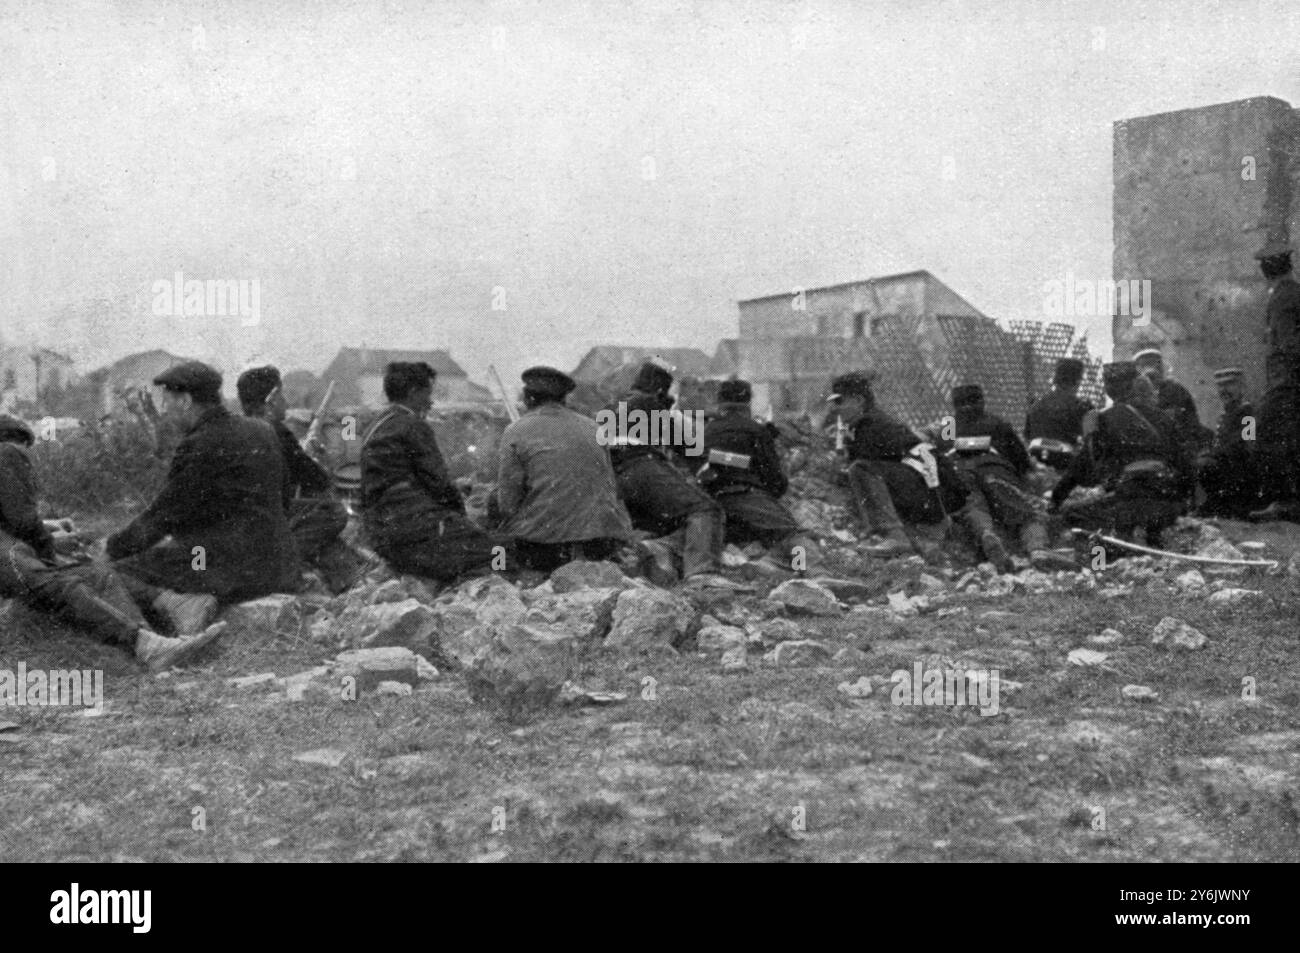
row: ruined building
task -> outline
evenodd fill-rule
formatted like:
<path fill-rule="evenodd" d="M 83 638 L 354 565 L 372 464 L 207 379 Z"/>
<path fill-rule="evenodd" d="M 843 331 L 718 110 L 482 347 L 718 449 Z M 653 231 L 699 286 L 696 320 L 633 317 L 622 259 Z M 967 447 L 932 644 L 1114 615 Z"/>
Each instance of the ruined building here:
<path fill-rule="evenodd" d="M 1300 203 L 1295 197 L 1300 154 L 1300 118 L 1290 104 L 1269 96 L 1124 120 L 1114 124 L 1113 276 L 1116 281 L 1150 280 L 1152 296 L 1149 324 L 1120 313 L 1112 319 L 1115 358 L 1124 360 L 1146 346 L 1161 346 L 1176 378 L 1193 392 L 1204 423 L 1213 425 L 1219 410 L 1211 373 L 1215 368 L 1237 364 L 1246 371 L 1248 391 L 1257 398 L 1263 387 L 1266 285 L 1252 256 L 1269 240 L 1290 241 L 1296 237 Z"/>
<path fill-rule="evenodd" d="M 948 391 L 957 383 L 980 383 L 985 389 L 990 410 L 1020 427 L 1031 402 L 1049 389 L 1055 359 L 1068 355 L 1081 357 L 1090 365 L 1084 394 L 1095 393 L 1098 362 L 1090 360 L 1083 341 L 1075 339 L 1072 325 L 1020 323 L 1005 329 L 927 271 L 922 270 L 820 288 L 795 291 L 739 302 L 739 338 L 736 344 L 736 374 L 753 382 L 755 413 L 822 420 L 830 378 L 850 370 L 865 370 L 874 376 L 876 397 L 883 406 L 909 424 L 923 427 L 949 412 Z"/>

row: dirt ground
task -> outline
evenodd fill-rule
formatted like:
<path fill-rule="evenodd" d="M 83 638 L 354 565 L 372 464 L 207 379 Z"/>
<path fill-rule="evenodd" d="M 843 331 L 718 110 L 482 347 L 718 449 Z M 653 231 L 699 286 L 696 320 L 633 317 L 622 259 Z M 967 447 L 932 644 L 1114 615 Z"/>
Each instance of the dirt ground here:
<path fill-rule="evenodd" d="M 460 675 L 444 671 L 405 698 L 312 691 L 296 702 L 273 684 L 233 687 L 228 678 L 266 672 L 284 676 L 317 666 L 334 654 L 297 633 L 227 639 L 196 668 L 151 677 L 125 654 L 11 605 L 1 613 L 0 668 L 104 669 L 106 708 L 96 717 L 74 708 L 0 708 L 0 821 L 0 855 L 8 860 L 181 861 L 523 860 L 1300 861 L 1300 653 L 1296 580 L 1283 575 L 1238 577 L 1231 585 L 1261 590 L 1263 597 L 1225 607 L 1153 587 L 1118 596 L 1092 592 L 953 597 L 940 613 L 893 620 L 880 610 L 799 622 L 806 637 L 865 652 L 856 662 L 779 668 L 755 655 L 745 671 L 723 671 L 715 654 L 586 655 L 579 681 L 584 688 L 626 692 L 626 700 L 608 705 L 553 708 L 520 724 L 472 702 Z M 889 676 L 919 662 L 999 670 L 1000 712 L 987 718 L 970 706 L 895 706 Z M 1300 529 L 1222 524 L 1230 540 L 1261 539 L 1283 564 L 1300 548 Z M 1210 639 L 1194 652 L 1152 647 L 1151 631 L 1165 615 L 1187 621 Z M 1071 665 L 1066 656 L 1108 627 L 1123 633 L 1102 667 Z M 836 686 L 872 676 L 872 694 L 855 699 Z M 1120 694 L 1126 684 L 1151 688 L 1156 700 L 1135 701 Z M 324 748 L 326 764 L 294 760 Z"/>

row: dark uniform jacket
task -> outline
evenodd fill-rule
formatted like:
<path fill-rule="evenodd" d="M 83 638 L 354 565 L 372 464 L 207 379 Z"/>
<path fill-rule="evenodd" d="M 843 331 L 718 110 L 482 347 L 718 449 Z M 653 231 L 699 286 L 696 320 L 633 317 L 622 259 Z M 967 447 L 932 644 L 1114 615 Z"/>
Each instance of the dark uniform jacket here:
<path fill-rule="evenodd" d="M 223 406 L 205 408 L 177 446 L 164 486 L 152 504 L 125 528 L 107 539 L 107 555 L 118 560 L 146 551 L 169 535 L 187 552 L 200 545 L 204 549 L 205 581 L 202 591 L 238 592 L 267 592 L 297 585 L 297 555 L 284 511 L 282 496 L 284 481 L 282 453 L 274 434 L 263 422 L 230 414 Z"/>
<path fill-rule="evenodd" d="M 1115 490 L 1127 465 L 1144 460 L 1162 461 L 1178 476 L 1184 479 L 1190 469 L 1185 447 L 1180 444 L 1174 422 L 1165 412 L 1152 408 L 1136 408 L 1128 404 L 1117 403 L 1098 414 L 1096 428 L 1088 438 L 1084 452 L 1075 457 L 1068 471 L 1053 490 L 1052 499 L 1054 505 L 1059 505 L 1076 486 L 1102 484 L 1108 490 Z"/>
<path fill-rule="evenodd" d="M 361 452 L 361 500 L 364 526 L 375 548 L 439 537 L 442 520 L 450 513 L 464 514 L 465 506 L 461 494 L 450 477 L 430 424 L 403 405 L 392 405 L 369 431 Z"/>
<path fill-rule="evenodd" d="M 675 401 L 670 397 L 634 389 L 606 408 L 618 419 L 620 411 L 620 404 L 626 404 L 627 420 L 634 421 L 643 414 L 647 432 L 653 428 L 657 433 L 659 429 L 651 423 L 657 419 L 661 419 L 672 409 Z M 644 443 L 636 444 L 620 440 L 610 446 L 610 458 L 615 470 L 638 458 L 649 455 L 660 455 L 671 461 L 671 448 Z M 659 418 L 652 416 L 656 411 L 660 414 Z"/>
<path fill-rule="evenodd" d="M 782 470 L 773 435 L 767 427 L 755 420 L 746 410 L 736 409 L 727 412 L 709 421 L 705 427 L 704 444 L 706 453 L 714 450 L 746 456 L 750 461 L 747 469 L 710 462 L 703 484 L 711 494 L 735 492 L 737 488 L 757 488 L 779 499 L 788 489 L 788 480 Z"/>
<path fill-rule="evenodd" d="M 1242 437 L 1249 417 L 1254 417 L 1254 410 L 1250 402 L 1243 400 L 1231 405 L 1226 405 L 1218 423 L 1212 447 L 1203 455 L 1218 465 L 1226 465 L 1234 463 L 1247 463 L 1254 450 L 1253 444 Z"/>
<path fill-rule="evenodd" d="M 1210 435 L 1210 430 L 1201 426 L 1194 399 L 1185 387 L 1173 380 L 1163 379 L 1156 385 L 1157 399 L 1157 407 L 1172 420 L 1178 440 L 1194 452 Z"/>
<path fill-rule="evenodd" d="M 914 447 L 923 441 L 914 431 L 878 407 L 871 407 L 852 427 L 852 434 L 848 446 L 849 460 L 873 460 L 899 462 Z"/>
<path fill-rule="evenodd" d="M 286 510 L 296 494 L 305 498 L 327 496 L 331 486 L 329 474 L 304 451 L 298 440 L 282 421 L 270 422 L 282 449 L 285 466 L 283 493 L 283 500 Z"/>
<path fill-rule="evenodd" d="M 1288 276 L 1270 287 L 1266 313 L 1269 349 L 1266 361 L 1267 387 L 1300 386 L 1300 284 L 1292 277 Z"/>
<path fill-rule="evenodd" d="M 1036 402 L 1027 414 L 1025 425 L 1025 439 L 1031 441 L 1037 438 L 1047 438 L 1072 444 L 1076 443 L 1082 434 L 1084 416 L 1094 408 L 1091 403 L 1068 391 L 1054 390 Z"/>
<path fill-rule="evenodd" d="M 902 461 L 915 446 L 927 442 L 913 430 L 877 406 L 872 406 L 852 426 L 851 438 L 847 446 L 850 462 L 867 461 L 882 463 L 894 463 L 905 466 Z M 949 511 L 956 511 L 963 503 L 967 492 L 965 484 L 948 457 L 942 454 L 935 454 L 940 485 L 938 497 Z"/>
<path fill-rule="evenodd" d="M 961 466 L 978 467 L 989 463 L 1004 464 L 1021 478 L 1032 469 L 1032 462 L 1024 445 L 1008 422 L 993 414 L 981 413 L 977 415 L 956 415 L 956 437 L 990 437 L 990 446 L 993 453 L 959 453 L 954 454 Z M 948 442 L 940 441 L 940 448 L 945 450 L 952 449 Z"/>
<path fill-rule="evenodd" d="M 53 561 L 55 553 L 52 537 L 39 516 L 37 505 L 37 491 L 33 465 L 27 449 L 11 442 L 0 441 L 0 533 L 27 544 L 44 560 Z"/>

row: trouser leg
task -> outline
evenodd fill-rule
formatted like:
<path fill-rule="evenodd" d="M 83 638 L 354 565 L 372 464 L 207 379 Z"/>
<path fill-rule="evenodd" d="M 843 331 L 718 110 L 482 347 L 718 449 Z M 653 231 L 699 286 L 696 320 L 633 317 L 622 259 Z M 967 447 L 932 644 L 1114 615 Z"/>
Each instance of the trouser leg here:
<path fill-rule="evenodd" d="M 890 535 L 902 533 L 903 525 L 884 477 L 872 462 L 858 460 L 848 467 L 848 476 L 853 498 L 866 532 Z"/>
<path fill-rule="evenodd" d="M 437 536 L 407 544 L 384 547 L 378 551 L 397 571 L 431 577 L 440 581 L 447 581 L 473 570 L 490 567 L 498 546 L 509 548 L 505 540 L 497 540 L 479 530 L 462 515 L 454 513 L 442 520 L 441 531 Z"/>
<path fill-rule="evenodd" d="M 19 599 L 40 610 L 54 613 L 68 621 L 87 629 L 106 642 L 132 645 L 140 628 L 146 627 L 143 616 L 114 573 L 105 567 L 94 565 L 60 568 L 45 565 L 27 546 L 11 546 L 0 555 L 0 594 Z"/>

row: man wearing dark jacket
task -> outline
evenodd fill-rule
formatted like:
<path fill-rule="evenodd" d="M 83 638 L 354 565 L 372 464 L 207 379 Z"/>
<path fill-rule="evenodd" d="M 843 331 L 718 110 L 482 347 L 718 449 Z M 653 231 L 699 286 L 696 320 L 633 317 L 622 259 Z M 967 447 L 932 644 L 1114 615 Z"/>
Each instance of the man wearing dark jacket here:
<path fill-rule="evenodd" d="M 966 478 L 968 493 L 965 505 L 959 512 L 962 521 L 979 542 L 986 558 L 1002 572 L 1011 572 L 1014 567 L 998 532 L 998 527 L 1017 533 L 1035 568 L 1045 571 L 1077 569 L 1073 561 L 1062 558 L 1048 549 L 1049 539 L 1045 520 L 1024 479 L 1032 468 L 1032 462 L 1022 442 L 1006 421 L 986 411 L 983 391 L 979 385 L 969 384 L 954 388 L 951 395 L 954 411 L 954 440 L 939 439 L 939 446 L 951 455 L 958 469 Z"/>
<path fill-rule="evenodd" d="M 281 387 L 281 374 L 273 365 L 246 370 L 237 381 L 237 392 L 245 417 L 263 420 L 273 429 L 282 452 L 284 467 L 283 506 L 301 559 L 318 570 L 331 590 L 337 594 L 348 589 L 365 565 L 339 538 L 347 525 L 348 515 L 344 505 L 332 496 L 331 478 L 327 470 L 310 457 L 284 422 L 287 406 Z"/>
<path fill-rule="evenodd" d="M 658 430 L 652 422 L 668 416 L 675 401 L 669 394 L 674 378 L 667 364 L 654 359 L 641 366 L 631 391 L 598 415 L 598 419 L 629 421 L 628 433 L 614 432 L 609 439 L 611 459 L 620 493 L 635 528 L 661 537 L 674 536 L 670 549 L 681 549 L 683 579 L 697 577 L 706 581 L 720 566 L 720 556 L 724 541 L 724 515 L 716 502 L 670 463 L 666 455 L 674 449 L 638 435 Z M 655 555 L 653 546 L 642 554 Z"/>
<path fill-rule="evenodd" d="M 853 432 L 847 449 L 850 462 L 847 474 L 857 509 L 867 531 L 883 537 L 883 542 L 866 550 L 872 555 L 888 557 L 912 554 L 916 551 L 903 523 L 941 523 L 964 502 L 964 491 L 948 460 L 935 457 L 922 437 L 876 405 L 868 376 L 855 372 L 840 376 L 832 382 L 830 402 L 841 419 Z"/>
<path fill-rule="evenodd" d="M 39 610 L 53 612 L 89 630 L 108 643 L 132 650 L 136 658 L 155 672 L 184 663 L 221 633 L 226 623 L 219 623 L 190 638 L 166 638 L 153 631 L 118 575 L 106 566 L 90 563 L 60 567 L 52 534 L 38 515 L 38 494 L 34 470 L 28 452 L 34 441 L 32 432 L 21 420 L 0 415 L 0 596 L 17 599 Z"/>
<path fill-rule="evenodd" d="M 1052 492 L 1050 512 L 1060 511 L 1067 523 L 1078 527 L 1116 533 L 1121 537 L 1129 537 L 1137 527 L 1145 528 L 1147 545 L 1159 548 L 1161 534 L 1186 508 L 1186 473 L 1192 464 L 1174 422 L 1162 410 L 1141 404 L 1136 398 L 1137 367 L 1131 362 L 1117 362 L 1103 367 L 1104 387 L 1114 404 L 1099 414 L 1095 431 L 1088 437 L 1085 448 Z M 1074 487 L 1101 485 L 1105 492 L 1099 499 L 1073 503 L 1066 502 Z"/>
<path fill-rule="evenodd" d="M 427 576 L 445 583 L 471 571 L 489 567 L 494 557 L 494 540 L 471 523 L 465 513 L 464 499 L 448 473 L 433 430 L 425 418 L 431 406 L 436 371 L 427 363 L 393 362 L 386 366 L 383 385 L 390 407 L 368 431 L 361 452 L 361 501 L 364 528 L 372 547 L 399 572 Z"/>
<path fill-rule="evenodd" d="M 1070 461 L 1077 452 L 1082 437 L 1085 416 L 1094 409 L 1091 403 L 1077 397 L 1084 370 L 1083 361 L 1073 358 L 1063 358 L 1057 363 L 1054 373 L 1053 390 L 1036 402 L 1027 414 L 1025 425 L 1025 438 L 1029 443 L 1029 453 L 1047 465 L 1062 472 L 1068 468 Z"/>
<path fill-rule="evenodd" d="M 721 506 L 725 514 L 726 541 L 740 545 L 757 542 L 771 549 L 770 558 L 784 569 L 807 568 L 813 545 L 800 536 L 800 528 L 792 515 L 779 501 L 788 488 L 788 480 L 783 471 L 771 430 L 754 419 L 750 411 L 752 388 L 746 380 L 729 380 L 721 383 L 718 392 L 718 415 L 706 424 L 704 436 L 706 462 L 699 472 L 698 482 Z M 794 546 L 804 546 L 803 559 L 795 562 Z"/>
<path fill-rule="evenodd" d="M 233 415 L 220 402 L 221 374 L 200 362 L 187 362 L 168 369 L 153 381 L 162 388 L 162 412 L 179 423 L 184 433 L 171 462 L 165 484 L 151 505 L 125 528 L 107 539 L 107 553 L 139 602 L 152 602 L 164 589 L 199 595 L 194 599 L 193 626 L 206 625 L 220 603 L 253 599 L 277 591 L 295 591 L 299 583 L 297 555 L 282 506 L 283 468 L 280 448 L 273 432 L 262 423 Z"/>

